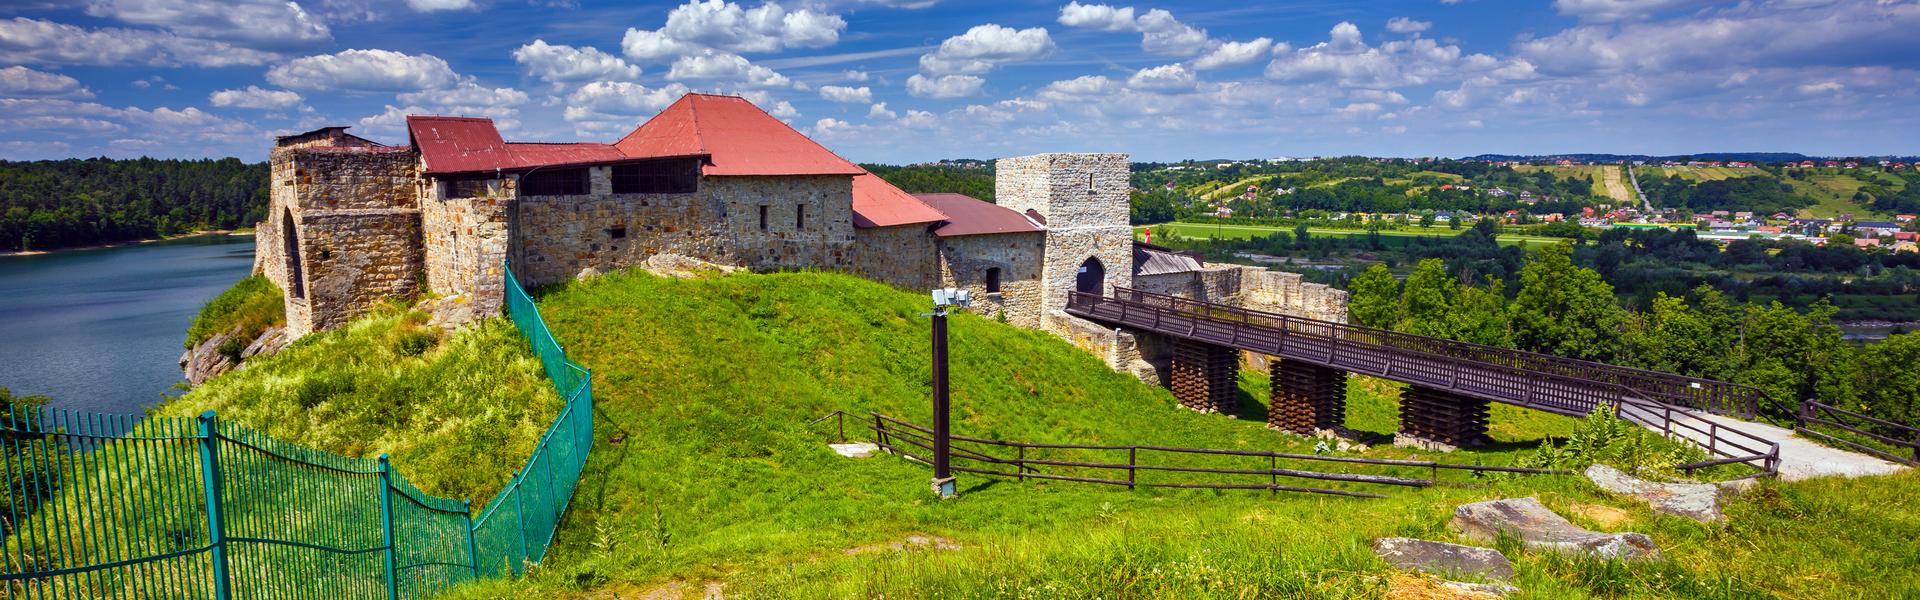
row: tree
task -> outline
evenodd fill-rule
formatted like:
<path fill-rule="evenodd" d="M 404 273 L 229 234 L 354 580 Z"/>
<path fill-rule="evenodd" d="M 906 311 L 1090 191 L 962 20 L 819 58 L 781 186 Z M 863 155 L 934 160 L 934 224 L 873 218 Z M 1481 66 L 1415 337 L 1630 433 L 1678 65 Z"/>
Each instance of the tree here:
<path fill-rule="evenodd" d="M 1520 349 L 1588 360 L 1605 361 L 1614 359 L 1619 343 L 1619 328 L 1623 311 L 1613 295 L 1613 288 L 1595 271 L 1573 265 L 1571 259 L 1572 245 L 1564 243 L 1544 248 L 1521 270 L 1519 291 L 1509 308 L 1514 341 Z"/>
<path fill-rule="evenodd" d="M 1436 222 L 1435 214 L 1431 212 L 1421 214 L 1419 224 L 1422 228 L 1433 227 Z"/>
<path fill-rule="evenodd" d="M 1904 423 L 1920 423 L 1920 333 L 1895 334 L 1882 341 L 1865 347 L 1858 357 L 1859 369 L 1857 383 L 1854 387 L 1859 391 L 1859 400 L 1866 412 L 1887 420 Z"/>
<path fill-rule="evenodd" d="M 1349 285 L 1349 313 L 1354 324 L 1372 328 L 1391 329 L 1400 321 L 1400 283 L 1383 264 L 1375 263 L 1361 274 L 1353 279 Z"/>
<path fill-rule="evenodd" d="M 1513 347 L 1502 281 L 1488 276 L 1486 288 L 1464 285 L 1458 287 L 1447 316 L 1449 335 L 1452 339 L 1479 344 L 1502 347 Z"/>
<path fill-rule="evenodd" d="M 1440 337 L 1450 337 L 1452 332 L 1447 319 L 1457 284 L 1447 274 L 1444 261 L 1436 258 L 1422 259 L 1402 286 L 1399 330 L 1420 335 Z"/>
<path fill-rule="evenodd" d="M 1304 222 L 1295 226 L 1293 233 L 1295 242 L 1299 247 L 1304 248 L 1308 246 L 1309 240 L 1309 228 Z"/>

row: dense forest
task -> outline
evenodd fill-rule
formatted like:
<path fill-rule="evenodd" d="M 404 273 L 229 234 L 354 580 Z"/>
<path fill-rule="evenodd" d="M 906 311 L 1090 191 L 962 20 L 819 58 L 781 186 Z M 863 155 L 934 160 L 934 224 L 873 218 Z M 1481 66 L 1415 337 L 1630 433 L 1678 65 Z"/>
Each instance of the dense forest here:
<path fill-rule="evenodd" d="M 926 193 L 951 192 L 990 202 L 994 202 L 994 181 L 995 173 L 992 161 L 964 160 L 955 160 L 937 164 L 928 164 L 897 166 L 876 164 L 861 164 L 863 168 L 909 193 Z"/>
<path fill-rule="evenodd" d="M 0 250 L 40 250 L 148 239 L 200 230 L 250 227 L 261 219 L 267 206 L 269 169 L 265 163 L 246 163 L 234 158 L 214 160 L 104 159 L 106 158 L 22 162 L 0 161 Z"/>
<path fill-rule="evenodd" d="M 1756 176 L 1697 182 L 1677 176 L 1640 178 L 1641 189 L 1663 207 L 1685 208 L 1699 214 L 1716 210 L 1751 211 L 1760 214 L 1783 212 L 1792 213 L 1796 209 L 1815 204 L 1813 199 L 1795 193 L 1791 186 L 1769 176 Z"/>

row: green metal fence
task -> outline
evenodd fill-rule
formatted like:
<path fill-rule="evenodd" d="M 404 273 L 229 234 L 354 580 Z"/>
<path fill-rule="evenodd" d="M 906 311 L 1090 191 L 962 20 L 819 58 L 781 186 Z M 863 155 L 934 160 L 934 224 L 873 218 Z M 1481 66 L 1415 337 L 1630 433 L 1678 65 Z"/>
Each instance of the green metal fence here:
<path fill-rule="evenodd" d="M 344 457 L 284 442 L 206 414 L 195 418 L 85 414 L 55 409 L 13 409 L 0 416 L 0 452 L 5 452 L 0 495 L 0 586 L 5 598 L 322 598 L 326 600 L 428 598 L 456 584 L 479 578 L 516 576 L 542 559 L 571 498 L 593 440 L 591 373 L 568 358 L 510 271 L 506 275 L 506 310 L 537 354 L 566 403 L 525 464 L 477 517 L 466 502 L 426 495 L 391 468 L 385 455 L 375 459 Z"/>

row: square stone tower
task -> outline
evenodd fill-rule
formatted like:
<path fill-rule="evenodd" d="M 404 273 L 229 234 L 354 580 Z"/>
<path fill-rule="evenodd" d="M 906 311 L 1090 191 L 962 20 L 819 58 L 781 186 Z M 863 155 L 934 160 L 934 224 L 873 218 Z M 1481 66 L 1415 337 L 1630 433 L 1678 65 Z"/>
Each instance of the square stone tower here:
<path fill-rule="evenodd" d="M 996 160 L 996 203 L 1043 221 L 1047 229 L 1041 274 L 1043 321 L 1064 309 L 1070 290 L 1106 294 L 1115 286 L 1132 286 L 1132 234 L 1129 222 L 1130 161 L 1127 154 L 1050 153 Z"/>

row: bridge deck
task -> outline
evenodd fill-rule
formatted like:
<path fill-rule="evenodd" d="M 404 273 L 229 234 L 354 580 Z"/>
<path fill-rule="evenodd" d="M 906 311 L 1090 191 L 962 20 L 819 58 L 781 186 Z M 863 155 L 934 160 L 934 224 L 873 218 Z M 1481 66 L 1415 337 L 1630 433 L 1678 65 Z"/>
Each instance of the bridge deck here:
<path fill-rule="evenodd" d="M 1582 416 L 1601 406 L 1612 406 L 1624 399 L 1646 400 L 1712 412 L 1752 417 L 1757 409 L 1760 390 L 1741 385 L 1428 337 L 1266 312 L 1116 287 L 1112 296 L 1071 292 L 1066 311 L 1070 314 L 1098 322 L 1226 346 L 1565 415 Z"/>

